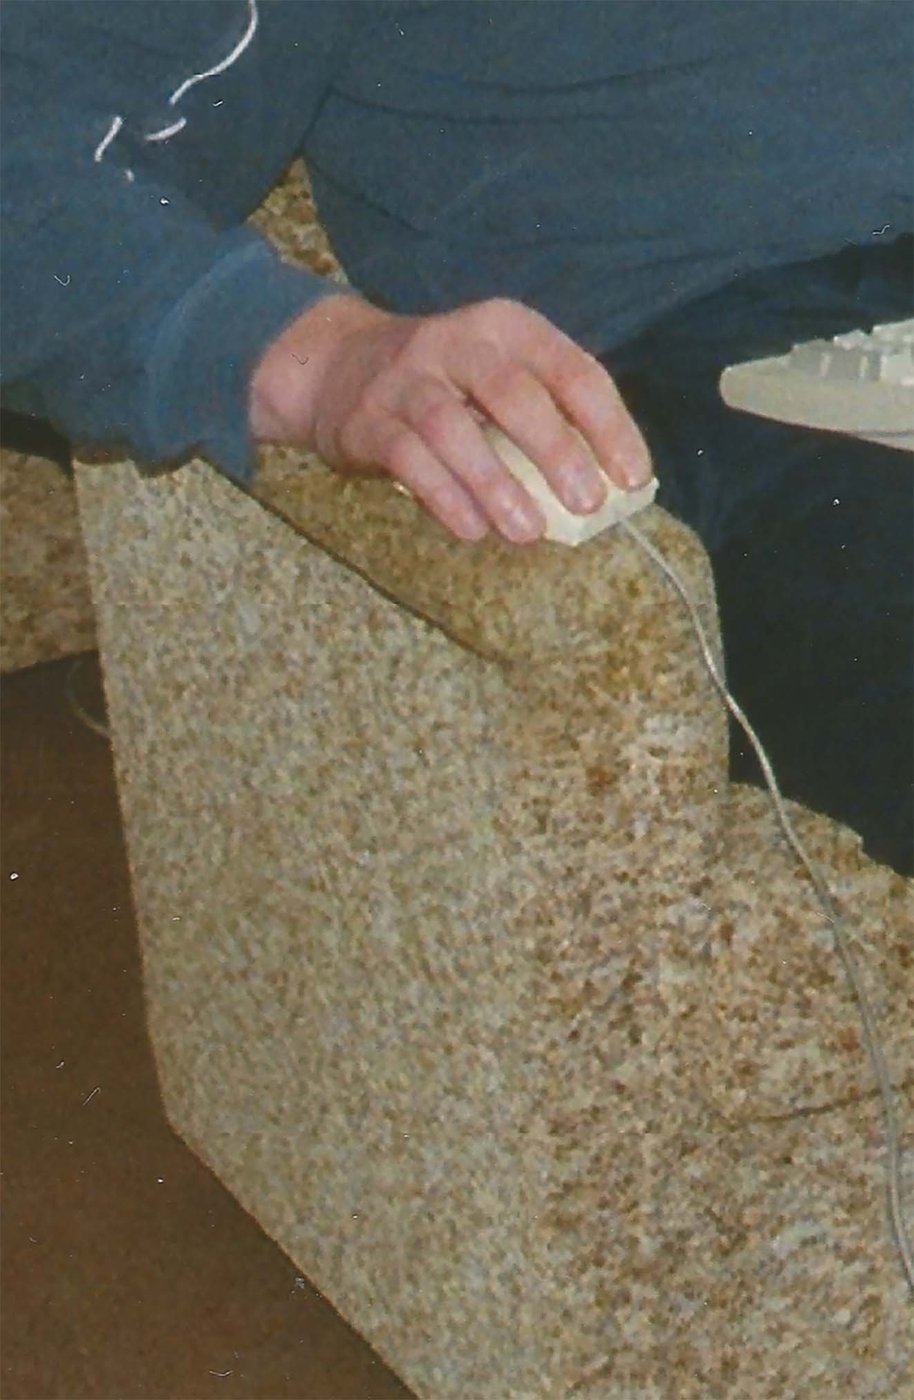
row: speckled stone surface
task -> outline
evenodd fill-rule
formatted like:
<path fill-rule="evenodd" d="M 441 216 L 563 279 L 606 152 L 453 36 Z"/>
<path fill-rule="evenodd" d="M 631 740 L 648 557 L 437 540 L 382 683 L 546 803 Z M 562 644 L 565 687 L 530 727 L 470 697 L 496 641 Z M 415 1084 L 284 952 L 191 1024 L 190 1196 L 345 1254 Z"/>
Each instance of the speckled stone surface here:
<path fill-rule="evenodd" d="M 8 672 L 95 648 L 95 624 L 73 484 L 53 462 L 3 448 L 0 452 L 0 671 Z M 297 159 L 250 219 L 290 261 L 297 261 L 319 274 L 345 285 L 347 279 L 318 220 L 305 166 Z"/>
<path fill-rule="evenodd" d="M 910 1397 L 914 1319 L 886 1231 L 879 1117 L 852 1004 L 807 881 L 782 843 L 766 796 L 726 784 L 724 722 L 681 604 L 630 539 L 612 531 L 580 549 L 460 544 L 383 481 L 342 481 L 316 462 L 270 451 L 253 498 L 198 463 L 169 478 L 142 481 L 129 465 L 79 468 L 78 478 L 143 948 L 151 1031 L 170 1121 L 312 1280 L 421 1396 L 433 1400 L 648 1400 L 653 1397 Z M 864 857 L 853 833 L 791 805 L 799 829 L 850 913 L 911 1142 L 912 887 Z M 694 537 L 654 506 L 638 519 L 696 591 L 715 632 L 709 567 Z"/>
<path fill-rule="evenodd" d="M 258 210 L 252 214 L 250 222 L 269 238 L 288 260 L 300 263 L 319 275 L 347 285 L 346 274 L 334 253 L 326 233 L 318 218 L 307 171 L 302 160 L 296 159 L 290 166 Z"/>
<path fill-rule="evenodd" d="M 6 449 L 0 451 L 0 667 L 5 673 L 95 647 L 94 619 L 73 484 L 54 463 Z"/>

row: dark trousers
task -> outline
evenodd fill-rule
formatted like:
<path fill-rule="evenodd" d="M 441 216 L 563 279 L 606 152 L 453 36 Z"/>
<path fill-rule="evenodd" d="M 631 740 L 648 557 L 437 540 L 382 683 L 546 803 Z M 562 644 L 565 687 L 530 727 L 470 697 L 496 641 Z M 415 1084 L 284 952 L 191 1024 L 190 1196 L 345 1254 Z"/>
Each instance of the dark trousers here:
<path fill-rule="evenodd" d="M 660 486 L 658 502 L 694 529 L 709 550 L 717 590 L 728 682 L 765 745 L 785 794 L 857 830 L 872 857 L 914 874 L 914 705 L 912 699 L 914 476 L 910 454 L 834 434 L 780 424 L 727 408 L 718 394 L 719 373 L 730 363 L 785 352 L 795 342 L 912 316 L 912 240 L 907 236 L 890 245 L 847 249 L 829 258 L 752 274 L 670 315 L 637 340 L 602 357 L 651 446 Z M 734 780 L 762 784 L 761 771 L 743 732 L 732 724 L 730 766 Z"/>

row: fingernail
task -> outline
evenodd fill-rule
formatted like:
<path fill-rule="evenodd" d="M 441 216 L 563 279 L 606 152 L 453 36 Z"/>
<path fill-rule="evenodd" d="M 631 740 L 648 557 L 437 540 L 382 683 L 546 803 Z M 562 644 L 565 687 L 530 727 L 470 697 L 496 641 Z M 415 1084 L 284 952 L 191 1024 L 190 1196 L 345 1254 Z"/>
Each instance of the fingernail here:
<path fill-rule="evenodd" d="M 650 457 L 643 450 L 629 458 L 625 465 L 623 474 L 630 489 L 646 485 L 651 479 L 653 475 L 653 469 Z"/>
<path fill-rule="evenodd" d="M 628 489 L 634 489 L 645 486 L 651 479 L 653 474 L 649 466 L 645 465 L 634 465 L 626 468 L 624 473 L 627 483 Z"/>
<path fill-rule="evenodd" d="M 544 529 L 545 523 L 541 518 L 538 512 L 525 506 L 515 505 L 511 509 L 506 522 L 506 528 L 511 538 L 521 542 L 538 538 Z"/>
<path fill-rule="evenodd" d="M 459 528 L 462 538 L 471 542 L 479 541 L 486 537 L 489 532 L 487 523 L 483 519 L 466 515 L 462 520 Z"/>
<path fill-rule="evenodd" d="M 602 504 L 605 498 L 605 488 L 599 479 L 589 473 L 585 476 L 574 477 L 568 482 L 567 495 L 572 510 L 585 513 L 593 511 Z"/>

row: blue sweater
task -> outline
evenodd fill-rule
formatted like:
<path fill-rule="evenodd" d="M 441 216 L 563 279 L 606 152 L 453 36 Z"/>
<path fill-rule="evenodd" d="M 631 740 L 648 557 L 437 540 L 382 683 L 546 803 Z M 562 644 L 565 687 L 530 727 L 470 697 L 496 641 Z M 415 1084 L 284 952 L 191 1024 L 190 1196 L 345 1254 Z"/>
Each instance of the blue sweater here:
<path fill-rule="evenodd" d="M 675 307 L 753 269 L 811 258 L 912 230 L 912 7 L 907 0 L 438 0 L 404 0 L 4 0 L 2 7 L 2 393 L 4 405 L 46 417 L 76 442 L 120 446 L 145 467 L 171 465 L 200 452 L 239 481 L 249 478 L 255 461 L 246 421 L 248 380 L 260 353 L 290 319 L 338 286 L 283 263 L 245 220 L 297 152 L 307 159 L 324 224 L 355 288 L 393 310 L 427 312 L 495 294 L 526 300 L 595 352 L 609 351 Z"/>

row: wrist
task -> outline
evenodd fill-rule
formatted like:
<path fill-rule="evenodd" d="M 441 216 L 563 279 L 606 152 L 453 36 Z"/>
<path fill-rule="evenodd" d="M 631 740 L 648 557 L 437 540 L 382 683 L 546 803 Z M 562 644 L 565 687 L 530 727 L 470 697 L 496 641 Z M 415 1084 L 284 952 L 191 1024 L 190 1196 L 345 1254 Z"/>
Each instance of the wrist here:
<path fill-rule="evenodd" d="M 355 293 L 343 292 L 323 297 L 304 311 L 275 338 L 262 354 L 251 376 L 249 398 L 249 424 L 254 440 L 310 446 L 316 400 L 328 363 L 344 338 L 389 316 Z"/>

